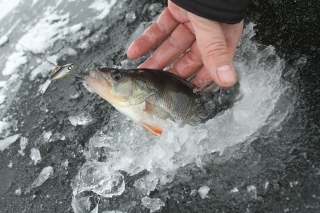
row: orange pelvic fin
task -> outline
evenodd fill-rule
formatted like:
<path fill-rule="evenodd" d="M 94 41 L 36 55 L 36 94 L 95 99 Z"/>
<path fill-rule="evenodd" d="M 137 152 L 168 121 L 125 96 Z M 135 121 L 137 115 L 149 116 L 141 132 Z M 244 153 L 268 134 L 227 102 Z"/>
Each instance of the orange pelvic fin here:
<path fill-rule="evenodd" d="M 152 126 L 148 124 L 142 123 L 140 123 L 143 127 L 154 134 L 154 135 L 158 136 L 162 134 L 162 129 L 161 129 L 157 127 Z"/>

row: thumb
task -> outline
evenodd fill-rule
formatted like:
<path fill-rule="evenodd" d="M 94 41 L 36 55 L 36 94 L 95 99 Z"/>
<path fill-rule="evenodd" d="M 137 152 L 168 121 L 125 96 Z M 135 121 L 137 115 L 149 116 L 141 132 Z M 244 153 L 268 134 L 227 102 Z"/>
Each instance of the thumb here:
<path fill-rule="evenodd" d="M 237 80 L 237 77 L 232 64 L 232 57 L 233 53 L 229 53 L 226 41 L 222 27 L 221 23 L 203 18 L 193 14 L 189 13 L 189 19 L 193 27 L 196 37 L 197 44 L 200 52 L 205 69 L 208 71 L 211 77 L 215 83 L 223 87 L 229 87 L 235 84 Z"/>

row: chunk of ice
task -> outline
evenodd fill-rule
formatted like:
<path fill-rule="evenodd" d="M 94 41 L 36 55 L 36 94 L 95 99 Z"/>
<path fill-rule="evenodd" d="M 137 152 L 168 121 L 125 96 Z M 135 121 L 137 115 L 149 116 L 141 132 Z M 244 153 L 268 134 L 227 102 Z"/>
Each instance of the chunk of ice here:
<path fill-rule="evenodd" d="M 52 132 L 50 131 L 43 131 L 41 135 L 37 140 L 35 143 L 36 145 L 40 145 L 45 144 L 51 141 L 50 140 L 50 139 L 52 135 Z"/>
<path fill-rule="evenodd" d="M 7 148 L 19 138 L 19 134 L 15 134 L 15 135 L 10 136 L 4 139 L 0 140 L 0 151 L 4 151 Z"/>
<path fill-rule="evenodd" d="M 131 11 L 127 13 L 125 17 L 126 22 L 129 24 L 133 23 L 135 21 L 137 17 L 135 11 Z"/>
<path fill-rule="evenodd" d="M 7 138 L 10 133 L 10 126 L 11 128 L 10 122 L 2 121 L 0 121 L 0 137 Z"/>
<path fill-rule="evenodd" d="M 210 190 L 210 188 L 208 186 L 205 185 L 201 186 L 198 190 L 198 192 L 199 194 L 202 199 L 205 199 L 207 195 Z"/>
<path fill-rule="evenodd" d="M 92 117 L 88 114 L 86 113 L 82 113 L 76 116 L 69 116 L 68 118 L 72 125 L 76 126 L 79 125 L 87 125 L 93 121 Z"/>
<path fill-rule="evenodd" d="M 41 156 L 40 151 L 36 148 L 32 148 L 31 151 L 30 158 L 34 161 L 34 165 L 35 165 L 41 161 Z"/>
<path fill-rule="evenodd" d="M 15 195 L 19 196 L 23 193 L 21 193 L 21 188 L 19 188 L 15 190 Z"/>
<path fill-rule="evenodd" d="M 156 187 L 157 183 L 158 185 L 159 180 L 154 173 L 149 175 L 145 176 L 135 181 L 134 186 L 135 187 L 139 189 L 142 193 L 144 195 L 149 195 L 151 191 L 153 191 Z"/>
<path fill-rule="evenodd" d="M 116 196 L 122 194 L 125 188 L 125 184 L 123 175 L 120 172 L 111 170 L 106 163 L 96 162 L 86 162 L 81 168 L 71 185 L 73 189 L 73 196 L 85 191 L 91 191 L 100 195 L 104 197 L 111 197 Z"/>
<path fill-rule="evenodd" d="M 161 199 L 157 198 L 151 198 L 146 196 L 141 199 L 142 205 L 150 209 L 150 212 L 154 212 L 158 210 L 163 206 L 165 206 L 164 202 Z"/>
<path fill-rule="evenodd" d="M 43 168 L 39 175 L 38 176 L 34 181 L 31 186 L 31 189 L 35 188 L 40 186 L 54 174 L 54 171 L 52 166 L 48 166 L 48 167 Z"/>
<path fill-rule="evenodd" d="M 249 185 L 251 186 L 247 186 L 247 191 L 249 194 L 253 199 L 257 199 L 258 197 L 257 192 L 257 188 L 253 185 Z"/>

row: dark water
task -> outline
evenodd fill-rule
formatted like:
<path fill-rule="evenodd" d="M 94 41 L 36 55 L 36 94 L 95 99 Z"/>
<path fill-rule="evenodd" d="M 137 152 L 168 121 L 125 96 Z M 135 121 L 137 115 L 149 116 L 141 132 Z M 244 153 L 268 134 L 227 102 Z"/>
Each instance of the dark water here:
<path fill-rule="evenodd" d="M 280 125 L 273 129 L 264 126 L 256 133 L 251 141 L 226 150 L 221 157 L 218 153 L 205 156 L 202 169 L 193 164 L 179 169 L 173 182 L 159 187 L 150 194 L 150 198 L 159 198 L 166 203 L 159 212 L 320 212 L 320 132 L 319 128 L 320 104 L 320 91 L 318 87 L 320 80 L 320 48 L 319 23 L 320 5 L 319 1 L 252 1 L 246 19 L 247 23 L 252 22 L 256 24 L 254 40 L 265 45 L 273 45 L 280 58 L 286 60 L 282 78 L 291 83 L 294 88 L 292 96 L 298 96 L 293 109 Z M 72 191 L 70 184 L 85 161 L 83 152 L 88 141 L 97 130 L 108 124 L 113 108 L 83 89 L 81 83 L 71 78 L 58 82 L 48 89 L 47 94 L 51 102 L 47 112 L 33 106 L 39 103 L 38 98 L 31 98 L 40 84 L 46 80 L 40 76 L 37 81 L 31 83 L 27 77 L 17 94 L 17 101 L 13 101 L 6 114 L 15 117 L 18 121 L 16 133 L 29 138 L 29 144 L 25 150 L 26 156 L 17 155 L 20 143 L 16 143 L 0 154 L 0 185 L 1 189 L 0 212 L 73 212 L 71 205 Z M 59 59 L 58 63 L 77 62 L 77 74 L 85 74 L 90 67 L 106 65 L 119 65 L 119 61 L 125 60 L 124 47 L 130 35 L 142 21 L 150 21 L 155 15 L 147 13 L 138 17 L 136 21 L 129 25 L 126 22 L 125 15 L 127 11 L 142 11 L 148 1 L 125 1 L 124 6 L 116 11 L 112 11 L 108 18 L 87 27 L 94 33 L 101 33 L 100 29 L 106 29 L 96 42 L 92 42 L 87 49 L 77 49 L 77 56 L 69 56 Z M 133 185 L 135 180 L 145 174 L 143 172 L 133 177 L 125 174 L 126 190 L 122 195 L 111 198 L 103 198 L 91 192 L 86 192 L 86 196 L 90 196 L 91 210 L 99 203 L 99 212 L 116 209 L 131 212 L 149 212 L 149 209 L 139 205 L 140 197 Z M 94 122 L 85 127 L 71 125 L 66 118 L 84 111 L 93 112 Z M 55 172 L 51 178 L 38 188 L 27 190 L 40 172 L 45 166 L 52 166 Z M 66 140 L 58 140 L 53 143 L 36 144 L 41 132 L 50 130 L 66 135 Z M 30 151 L 31 147 L 38 147 L 43 161 L 35 166 L 30 161 Z M 69 41 L 59 41 L 48 51 L 57 52 L 66 45 L 77 46 Z M 196 191 L 204 184 L 211 187 L 206 199 L 202 199 Z M 280 103 L 276 109 L 275 116 L 280 115 L 283 110 Z M 67 158 L 69 163 L 67 169 L 60 166 Z M 81 4 L 72 9 L 73 13 L 81 10 Z M 28 11 L 26 4 L 18 10 Z M 21 189 L 22 195 L 16 195 L 16 189 Z M 78 97 L 70 100 L 70 96 L 78 93 Z M 25 13 L 31 18 L 35 11 Z M 84 14 L 80 12 L 79 19 L 84 18 Z M 13 167 L 7 168 L 11 160 Z"/>

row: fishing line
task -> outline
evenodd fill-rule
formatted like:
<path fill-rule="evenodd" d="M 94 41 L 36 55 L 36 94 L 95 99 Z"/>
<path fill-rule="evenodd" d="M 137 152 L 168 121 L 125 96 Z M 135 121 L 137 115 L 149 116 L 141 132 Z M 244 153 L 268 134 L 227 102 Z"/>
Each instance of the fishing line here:
<path fill-rule="evenodd" d="M 42 96 L 53 80 L 54 81 L 59 80 L 66 77 L 66 76 L 70 75 L 76 79 L 78 80 L 82 80 L 84 79 L 80 77 L 70 73 L 74 70 L 74 66 L 73 63 L 62 65 L 64 66 L 59 66 L 53 63 L 46 59 L 36 55 L 32 50 L 28 48 L 9 36 L 1 32 L 0 33 L 1 35 L 5 36 L 9 39 L 13 40 L 15 43 L 20 45 L 26 49 L 27 50 L 31 52 L 34 56 L 46 61 L 55 67 L 51 72 L 49 78 L 41 87 L 37 92 L 40 96 Z"/>
<path fill-rule="evenodd" d="M 31 52 L 34 56 L 40 58 L 41 60 L 45 60 L 46 61 L 52 65 L 56 67 L 57 67 L 57 65 L 44 58 L 42 58 L 36 55 L 36 53 L 35 53 L 30 49 L 20 43 L 14 39 L 5 34 L 1 32 L 0 33 L 1 35 L 5 36 L 9 39 L 10 39 L 16 43 L 20 45 Z"/>

